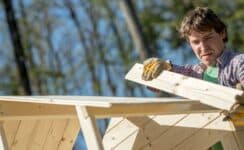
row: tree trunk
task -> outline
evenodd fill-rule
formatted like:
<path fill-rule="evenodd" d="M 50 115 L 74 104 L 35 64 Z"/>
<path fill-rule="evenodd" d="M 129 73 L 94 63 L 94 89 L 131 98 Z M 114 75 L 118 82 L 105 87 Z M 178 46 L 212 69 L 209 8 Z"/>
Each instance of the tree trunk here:
<path fill-rule="evenodd" d="M 15 16 L 12 4 L 12 0 L 3 0 L 4 7 L 9 30 L 10 35 L 14 51 L 15 59 L 20 78 L 20 81 L 23 87 L 25 96 L 26 95 L 31 95 L 32 93 L 30 84 L 29 77 L 26 66 L 25 61 L 24 49 L 22 44 L 21 42 L 19 30 Z"/>
<path fill-rule="evenodd" d="M 96 67 L 94 63 L 94 54 L 92 54 L 92 50 L 87 43 L 85 36 L 84 37 L 83 32 L 81 24 L 78 19 L 78 17 L 74 10 L 72 2 L 69 0 L 65 0 L 65 4 L 68 9 L 68 10 L 70 14 L 71 18 L 73 21 L 78 31 L 79 39 L 80 37 L 81 45 L 83 46 L 84 52 L 86 57 L 84 59 L 88 67 L 89 72 L 91 75 L 91 80 L 93 88 L 93 91 L 98 95 L 102 95 L 102 91 L 101 86 L 99 80 L 99 79 L 96 75 Z"/>
<path fill-rule="evenodd" d="M 139 54 L 141 60 L 145 60 L 148 57 L 153 56 L 153 51 L 151 50 L 147 40 L 142 31 L 142 27 L 136 14 L 136 12 L 133 4 L 131 0 L 120 0 L 119 2 L 120 8 L 123 12 L 125 15 L 125 19 L 127 23 L 128 27 L 129 30 L 136 48 L 138 50 Z"/>
<path fill-rule="evenodd" d="M 116 87 L 114 83 L 112 81 L 112 75 L 111 77 L 112 72 L 111 72 L 109 67 L 110 65 L 106 57 L 106 53 L 108 53 L 104 50 L 108 48 L 105 47 L 105 43 L 103 39 L 99 33 L 98 30 L 98 13 L 95 11 L 94 4 L 90 3 L 88 8 L 87 6 L 86 10 L 88 15 L 91 23 L 92 24 L 93 36 L 90 37 L 93 39 L 90 39 L 92 47 L 92 49 L 96 49 L 98 52 L 100 59 L 100 63 L 104 65 L 104 69 L 106 73 L 105 77 L 106 77 L 107 84 L 110 90 L 112 95 L 115 96 L 116 94 Z"/>

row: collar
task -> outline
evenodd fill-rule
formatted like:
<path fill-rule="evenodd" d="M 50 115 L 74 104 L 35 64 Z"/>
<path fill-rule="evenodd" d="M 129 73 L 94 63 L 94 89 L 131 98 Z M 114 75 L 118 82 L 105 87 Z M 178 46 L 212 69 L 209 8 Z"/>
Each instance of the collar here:
<path fill-rule="evenodd" d="M 225 49 L 224 49 L 222 53 L 217 59 L 217 65 L 224 66 L 229 62 L 229 59 L 231 55 L 233 52 L 231 50 Z"/>

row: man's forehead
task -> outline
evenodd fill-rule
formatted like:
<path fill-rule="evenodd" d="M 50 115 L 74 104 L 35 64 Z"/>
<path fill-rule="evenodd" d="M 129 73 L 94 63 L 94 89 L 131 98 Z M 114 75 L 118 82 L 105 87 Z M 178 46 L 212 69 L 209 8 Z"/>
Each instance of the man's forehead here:
<path fill-rule="evenodd" d="M 198 38 L 196 37 L 203 37 L 208 36 L 215 33 L 215 31 L 214 30 L 204 31 L 197 31 L 193 30 L 189 35 L 188 37 L 190 38 L 190 37 L 194 38 L 194 37 Z"/>

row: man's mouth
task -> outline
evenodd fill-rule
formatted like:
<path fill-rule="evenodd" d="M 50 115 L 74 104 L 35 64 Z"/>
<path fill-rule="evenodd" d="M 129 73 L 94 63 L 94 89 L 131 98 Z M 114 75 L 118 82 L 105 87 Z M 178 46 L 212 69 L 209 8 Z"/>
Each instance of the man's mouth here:
<path fill-rule="evenodd" d="M 202 54 L 201 57 L 203 58 L 208 57 L 212 55 L 212 53 L 204 53 L 206 54 Z"/>

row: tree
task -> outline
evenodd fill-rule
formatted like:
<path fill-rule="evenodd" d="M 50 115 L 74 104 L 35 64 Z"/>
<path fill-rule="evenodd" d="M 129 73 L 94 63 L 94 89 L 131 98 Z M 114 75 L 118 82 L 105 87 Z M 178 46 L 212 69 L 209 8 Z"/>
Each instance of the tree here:
<path fill-rule="evenodd" d="M 18 68 L 20 79 L 21 84 L 23 87 L 25 96 L 26 95 L 31 95 L 32 93 L 29 77 L 27 69 L 25 62 L 26 58 L 25 57 L 24 50 L 23 46 L 21 42 L 21 37 L 19 31 L 18 24 L 16 20 L 14 10 L 12 4 L 12 0 L 3 0 L 4 7 L 5 9 L 5 13 L 9 29 L 9 32 L 10 34 L 15 56 L 15 60 Z"/>
<path fill-rule="evenodd" d="M 119 2 L 121 10 L 124 12 L 126 21 L 133 40 L 136 48 L 138 50 L 139 54 L 141 60 L 145 60 L 146 58 L 154 55 L 154 51 L 151 50 L 148 42 L 146 38 L 143 33 L 142 26 L 140 23 L 135 10 L 133 2 L 130 0 L 120 0 Z"/>

